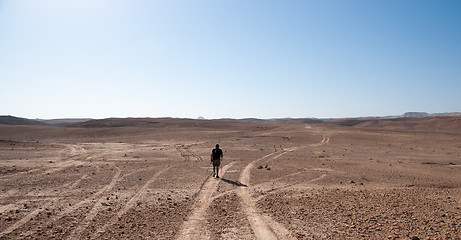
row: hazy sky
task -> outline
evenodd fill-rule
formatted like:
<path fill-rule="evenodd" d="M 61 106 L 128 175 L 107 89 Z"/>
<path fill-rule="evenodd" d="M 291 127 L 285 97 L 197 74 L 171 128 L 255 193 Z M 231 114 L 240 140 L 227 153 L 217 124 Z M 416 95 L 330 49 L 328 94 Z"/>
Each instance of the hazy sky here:
<path fill-rule="evenodd" d="M 329 0 L 274 1 L 264 0 L 157 1 L 39 0 L 0 0 L 0 114 L 31 118 L 105 117 L 162 117 L 215 118 L 348 117 L 401 114 L 408 111 L 445 112 L 461 111 L 461 1 L 387 0 L 383 1 Z"/>

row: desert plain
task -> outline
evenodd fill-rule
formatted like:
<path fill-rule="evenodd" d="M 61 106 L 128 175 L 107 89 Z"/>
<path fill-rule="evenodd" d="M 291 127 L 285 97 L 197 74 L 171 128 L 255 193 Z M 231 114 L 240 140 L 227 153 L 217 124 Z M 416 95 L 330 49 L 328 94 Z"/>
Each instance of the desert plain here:
<path fill-rule="evenodd" d="M 302 120 L 260 121 L 168 119 L 118 119 L 93 120 L 68 126 L 48 126 L 0 125 L 0 239 L 461 239 L 461 117 L 431 117 L 427 118 L 316 121 Z M 218 142 L 224 152 L 219 179 L 211 177 L 210 158 L 211 151 Z"/>

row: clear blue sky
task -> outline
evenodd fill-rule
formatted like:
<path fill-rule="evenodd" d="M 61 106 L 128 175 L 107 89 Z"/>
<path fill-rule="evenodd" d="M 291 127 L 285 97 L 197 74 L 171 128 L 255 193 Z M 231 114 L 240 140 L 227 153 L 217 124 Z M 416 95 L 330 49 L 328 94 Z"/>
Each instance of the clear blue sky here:
<path fill-rule="evenodd" d="M 153 1 L 43 0 L 0 0 L 0 115 L 11 115 L 28 118 L 107 117 L 157 117 L 218 118 L 347 117 L 395 115 L 409 111 L 442 112 L 461 111 L 461 1 L 389 0 L 384 1 L 330 0 L 273 1 L 267 0 Z"/>

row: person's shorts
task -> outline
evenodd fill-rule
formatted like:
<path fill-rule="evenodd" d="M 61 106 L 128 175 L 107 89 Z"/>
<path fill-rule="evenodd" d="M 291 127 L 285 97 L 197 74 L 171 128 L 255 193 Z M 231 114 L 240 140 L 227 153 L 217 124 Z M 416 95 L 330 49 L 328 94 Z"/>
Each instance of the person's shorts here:
<path fill-rule="evenodd" d="M 213 166 L 220 166 L 220 160 L 212 160 Z"/>

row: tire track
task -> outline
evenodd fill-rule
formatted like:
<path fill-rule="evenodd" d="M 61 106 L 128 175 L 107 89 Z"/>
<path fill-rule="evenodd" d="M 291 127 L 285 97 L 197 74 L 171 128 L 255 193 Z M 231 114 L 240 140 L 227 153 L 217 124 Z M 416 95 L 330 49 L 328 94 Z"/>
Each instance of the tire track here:
<path fill-rule="evenodd" d="M 277 187 L 272 190 L 267 191 L 265 192 L 275 193 L 285 189 L 299 185 L 303 185 L 307 183 L 312 183 L 320 180 L 324 178 L 329 175 L 327 174 L 328 173 L 334 171 L 329 169 L 323 168 L 312 168 L 314 169 L 306 170 L 294 173 L 278 178 L 274 179 L 270 182 L 263 182 L 253 186 L 254 188 L 258 187 L 262 187 L 266 185 L 271 185 L 272 182 L 276 182 L 285 178 L 289 176 L 292 176 L 308 172 L 312 170 L 315 171 L 323 171 L 327 173 L 323 173 L 323 174 L 306 182 L 304 182 L 300 184 L 287 184 L 280 187 Z M 225 195 L 227 195 L 231 193 L 236 193 L 238 189 L 232 189 L 221 193 L 214 196 L 212 198 L 213 201 Z M 257 202 L 267 196 L 263 195 L 258 197 L 253 201 Z M 226 171 L 229 172 L 231 171 Z"/>
<path fill-rule="evenodd" d="M 221 179 L 215 179 L 211 176 L 207 178 L 207 179 L 202 186 L 194 204 L 192 208 L 192 212 L 188 218 L 183 224 L 180 231 L 178 233 L 176 239 L 195 239 L 199 240 L 204 239 L 209 239 L 210 235 L 203 229 L 205 225 L 205 217 L 206 211 L 209 206 L 213 200 L 212 195 L 217 190 L 220 180 Z M 222 167 L 221 172 L 221 176 L 224 176 L 225 172 L 235 163 L 232 162 Z"/>
<path fill-rule="evenodd" d="M 71 145 L 70 148 L 70 152 L 68 158 L 67 156 L 67 161 L 65 161 L 51 165 L 48 170 L 45 171 L 41 174 L 49 174 L 60 171 L 64 169 L 78 164 L 82 164 L 84 162 L 77 160 L 74 159 L 78 157 L 87 152 L 83 147 L 76 145 Z"/>
<path fill-rule="evenodd" d="M 70 145 L 72 146 L 67 146 L 69 149 L 69 153 L 67 157 L 63 157 L 63 162 L 53 164 L 50 166 L 48 166 L 48 169 L 43 169 L 43 167 L 39 167 L 35 168 L 29 170 L 6 175 L 0 176 L 0 179 L 8 178 L 21 175 L 37 173 L 40 174 L 47 174 L 55 172 L 63 169 L 70 166 L 75 165 L 81 161 L 75 160 L 74 159 L 80 156 L 85 153 L 87 153 L 85 149 L 76 145 Z M 62 153 L 67 150 L 62 150 L 61 155 Z"/>
<path fill-rule="evenodd" d="M 116 216 L 112 217 L 112 219 L 102 227 L 97 230 L 94 234 L 92 238 L 94 239 L 98 239 L 99 235 L 105 232 L 105 231 L 108 227 L 112 225 L 123 215 L 130 209 L 135 206 L 136 203 L 142 195 L 146 193 L 150 185 L 162 174 L 171 168 L 173 167 L 171 166 L 170 166 L 156 173 L 142 186 L 140 190 L 133 195 L 130 200 L 126 203 L 124 207 L 117 212 Z"/>
<path fill-rule="evenodd" d="M 198 160 L 196 161 L 203 161 L 203 158 L 199 155 L 198 155 L 193 151 L 189 148 L 187 148 L 187 151 L 193 156 Z"/>
<path fill-rule="evenodd" d="M 52 199 L 47 199 L 48 202 L 46 204 L 39 207 L 24 217 L 1 233 L 0 234 L 0 238 L 7 234 L 8 234 L 14 231 L 18 228 L 22 226 L 28 222 L 33 218 L 36 216 L 45 209 L 52 205 L 53 202 L 59 199 L 57 198 L 50 198 Z"/>
<path fill-rule="evenodd" d="M 240 187 L 237 192 L 241 199 L 243 204 L 243 212 L 247 213 L 247 218 L 255 234 L 257 239 L 269 240 L 272 239 L 295 239 L 288 230 L 268 217 L 269 216 L 262 216 L 258 211 L 255 205 L 255 203 L 251 198 L 249 190 L 249 187 Z M 248 186 L 249 186 L 250 174 L 251 170 L 257 162 L 270 157 L 276 153 L 272 153 L 267 155 L 253 161 L 248 164 L 242 172 L 239 178 L 239 182 Z M 287 152 L 283 152 L 276 155 L 272 158 L 276 159 Z M 295 150 L 294 147 L 291 151 Z"/>
<path fill-rule="evenodd" d="M 118 171 L 114 176 L 109 184 L 105 186 L 100 189 L 90 197 L 75 204 L 65 209 L 55 216 L 52 220 L 52 221 L 56 221 L 66 216 L 77 209 L 90 202 L 94 200 L 101 195 L 106 191 L 111 189 L 114 186 L 110 187 L 109 185 L 119 180 L 119 176 L 122 170 L 115 166 L 116 167 Z M 85 175 L 79 181 L 72 185 L 77 186 L 80 181 L 89 176 Z"/>
<path fill-rule="evenodd" d="M 280 153 L 274 152 L 253 161 L 246 166 L 240 175 L 239 182 L 249 187 L 240 187 L 237 192 L 242 201 L 243 209 L 246 214 L 248 219 L 257 239 L 267 240 L 276 239 L 296 239 L 291 233 L 291 232 L 282 225 L 272 219 L 268 216 L 260 214 L 255 205 L 256 201 L 251 199 L 249 186 L 251 169 L 253 169 L 256 163 L 264 159 L 269 158 L 276 159 L 287 153 L 299 149 L 297 146 L 283 151 Z M 301 148 L 314 147 L 329 143 L 329 137 L 323 137 L 322 141 L 319 143 L 309 145 Z M 325 177 L 326 173 L 321 176 L 310 181 L 316 181 Z"/>
<path fill-rule="evenodd" d="M 80 239 L 80 234 L 86 229 L 97 214 L 103 208 L 101 203 L 105 201 L 105 197 L 101 196 L 98 200 L 93 206 L 93 207 L 85 218 L 77 228 L 72 233 L 69 239 Z M 121 173 L 121 169 L 115 166 L 117 168 L 117 172 L 112 179 L 112 181 L 107 185 L 104 188 L 100 189 L 96 195 L 101 195 L 105 192 L 111 190 L 115 185 Z M 89 200 L 85 200 L 81 202 L 80 201 L 80 205 L 85 203 Z M 75 209 L 77 208 L 72 208 Z"/>
<path fill-rule="evenodd" d="M 267 191 L 271 194 L 283 191 L 287 189 L 292 188 L 299 185 L 303 185 L 315 182 L 323 179 L 328 176 L 328 173 L 324 173 L 318 177 L 312 179 L 306 182 L 298 184 L 289 184 L 279 187 L 276 188 L 270 191 Z M 268 196 L 263 195 L 258 197 L 253 201 L 257 202 L 263 198 Z M 259 184 L 255 186 L 260 186 L 263 184 Z"/>
<path fill-rule="evenodd" d="M 191 157 L 197 158 L 195 159 L 198 161 L 203 161 L 202 157 L 200 156 L 190 149 L 190 146 L 191 148 L 192 144 L 187 145 L 181 144 L 176 144 L 175 147 L 176 149 L 184 159 L 185 161 L 189 161 Z"/>
<path fill-rule="evenodd" d="M 117 172 L 114 176 L 109 184 L 105 186 L 100 189 L 90 197 L 64 209 L 61 211 L 55 216 L 50 219 L 51 222 L 55 222 L 68 215 L 77 209 L 93 201 L 99 197 L 100 197 L 99 201 L 95 204 L 92 206 L 98 206 L 97 204 L 104 198 L 100 196 L 114 187 L 115 183 L 121 179 L 120 175 L 121 173 L 121 169 L 114 165 L 115 168 L 117 168 Z M 71 189 L 74 189 L 83 179 L 88 178 L 88 175 L 83 175 L 80 179 L 75 182 L 71 184 L 70 183 Z M 32 234 L 32 233 L 33 232 L 29 231 L 24 234 L 24 236 L 28 236 Z M 49 205 L 45 206 L 41 206 L 42 209 L 49 207 L 47 206 Z M 122 178 L 127 176 L 125 174 Z M 37 212 L 35 215 L 38 214 Z"/>
<path fill-rule="evenodd" d="M 63 194 L 70 190 L 74 189 L 87 175 L 83 175 L 81 178 L 72 183 L 65 184 L 60 188 L 66 190 L 60 194 L 51 198 L 46 199 L 47 203 L 42 205 L 19 220 L 19 221 L 12 225 L 4 231 L 0 233 L 0 237 L 1 237 L 14 231 L 27 223 L 41 212 L 46 209 L 52 206 L 53 203 L 61 199 Z M 25 174 L 29 174 L 41 171 L 44 171 L 38 174 L 43 174 L 52 173 L 63 169 L 81 162 L 73 159 L 82 155 L 86 150 L 81 147 L 78 147 L 78 145 L 69 145 L 69 155 L 64 162 L 58 163 L 51 166 L 51 169 L 45 170 L 41 168 L 37 168 L 26 172 L 22 172 L 12 175 L 8 175 L 4 177 L 9 177 L 17 175 Z"/>
<path fill-rule="evenodd" d="M 8 228 L 4 231 L 0 233 L 0 238 L 7 234 L 8 234 L 14 231 L 20 227 L 24 225 L 41 212 L 49 207 L 56 201 L 62 198 L 59 195 L 54 197 L 46 199 L 47 203 L 44 204 L 39 207 L 22 218 L 17 222 Z M 75 188 L 83 179 L 87 177 L 87 175 L 83 175 L 81 178 L 72 183 L 65 184 L 62 188 L 70 188 L 66 190 L 71 190 Z M 67 191 L 63 191 L 64 193 Z"/>

